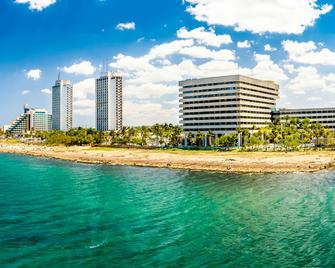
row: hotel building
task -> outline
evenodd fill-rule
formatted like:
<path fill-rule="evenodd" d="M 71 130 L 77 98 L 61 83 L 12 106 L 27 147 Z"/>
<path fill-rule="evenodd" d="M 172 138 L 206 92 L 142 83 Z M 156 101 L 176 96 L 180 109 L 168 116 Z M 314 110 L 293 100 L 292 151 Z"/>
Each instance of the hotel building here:
<path fill-rule="evenodd" d="M 62 80 L 58 79 L 55 84 L 52 88 L 52 112 L 53 116 L 52 125 L 52 129 L 57 130 L 67 131 L 72 128 L 73 116 L 73 88 L 71 82 L 68 80 Z"/>
<path fill-rule="evenodd" d="M 28 108 L 26 105 L 24 108 L 24 113 L 19 116 L 14 120 L 7 126 L 6 127 L 6 131 L 11 134 L 14 135 L 21 135 L 27 133 L 31 131 L 47 131 L 51 130 L 52 115 L 48 114 L 47 110 L 43 109 Z"/>
<path fill-rule="evenodd" d="M 204 133 L 212 130 L 216 136 L 229 133 L 234 133 L 240 128 L 246 129 L 259 128 L 268 125 L 272 119 L 272 112 L 276 106 L 276 101 L 279 97 L 279 85 L 271 81 L 264 81 L 240 75 L 233 75 L 218 77 L 186 80 L 179 83 L 180 89 L 180 101 L 181 125 L 185 132 L 191 132 L 195 133 L 199 130 Z"/>
<path fill-rule="evenodd" d="M 117 75 L 111 72 L 107 72 L 101 74 L 100 78 L 96 79 L 96 128 L 100 131 L 121 130 L 123 122 L 122 111 L 122 76 Z"/>
<path fill-rule="evenodd" d="M 274 116 L 279 116 L 283 120 L 287 117 L 296 118 L 302 120 L 306 118 L 311 119 L 309 120 L 313 123 L 319 123 L 324 126 L 329 128 L 330 130 L 335 131 L 335 108 L 307 108 L 303 109 L 280 109 L 274 113 Z"/>

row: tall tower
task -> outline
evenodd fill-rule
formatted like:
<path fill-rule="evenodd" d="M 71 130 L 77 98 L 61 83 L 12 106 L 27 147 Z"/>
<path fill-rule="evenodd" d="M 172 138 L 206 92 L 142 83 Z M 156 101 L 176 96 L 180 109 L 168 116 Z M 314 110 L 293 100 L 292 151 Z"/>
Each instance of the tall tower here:
<path fill-rule="evenodd" d="M 58 75 L 58 80 L 56 80 L 55 84 L 52 88 L 52 115 L 53 113 L 52 122 L 52 130 L 59 130 L 66 131 L 72 129 L 73 115 L 73 87 L 69 80 L 61 80 Z"/>
<path fill-rule="evenodd" d="M 107 72 L 101 74 L 100 78 L 96 79 L 96 126 L 97 130 L 101 131 L 118 130 L 122 129 L 123 116 L 122 118 L 122 76 L 117 75 L 111 72 Z"/>

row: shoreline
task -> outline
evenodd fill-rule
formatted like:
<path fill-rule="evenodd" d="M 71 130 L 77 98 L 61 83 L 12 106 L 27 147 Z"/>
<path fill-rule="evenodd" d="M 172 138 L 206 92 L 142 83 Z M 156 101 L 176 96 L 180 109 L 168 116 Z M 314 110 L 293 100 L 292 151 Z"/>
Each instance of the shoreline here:
<path fill-rule="evenodd" d="M 0 153 L 7 153 L 42 157 L 88 164 L 121 165 L 141 167 L 166 168 L 177 169 L 200 171 L 206 171 L 232 173 L 278 173 L 301 172 L 314 172 L 335 167 L 335 152 L 327 151 L 287 152 L 228 152 L 167 150 L 151 149 L 127 149 L 105 148 L 96 148 L 88 146 L 81 147 L 77 146 L 72 147 L 56 146 L 31 145 L 20 143 L 12 143 L 0 142 Z"/>

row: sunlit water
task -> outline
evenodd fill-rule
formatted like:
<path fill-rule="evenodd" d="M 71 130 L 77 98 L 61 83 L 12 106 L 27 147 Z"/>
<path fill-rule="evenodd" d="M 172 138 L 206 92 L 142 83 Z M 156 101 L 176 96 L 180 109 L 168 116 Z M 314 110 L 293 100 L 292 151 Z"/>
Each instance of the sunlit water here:
<path fill-rule="evenodd" d="M 0 154 L 0 267 L 46 267 L 50 266 L 77 267 L 220 267 L 224 266 L 233 267 L 335 267 L 335 172 L 331 171 L 311 174 L 251 175 L 223 174 L 162 169 L 87 165 L 29 157 Z"/>

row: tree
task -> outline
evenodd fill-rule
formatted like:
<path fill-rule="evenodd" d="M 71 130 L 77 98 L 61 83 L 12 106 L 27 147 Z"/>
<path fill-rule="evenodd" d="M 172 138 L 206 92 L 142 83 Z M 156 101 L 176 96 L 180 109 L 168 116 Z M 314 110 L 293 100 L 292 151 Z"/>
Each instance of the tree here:
<path fill-rule="evenodd" d="M 189 132 L 187 136 L 187 138 L 190 144 L 190 146 L 194 146 L 195 142 L 195 138 L 193 133 L 191 132 Z"/>
<path fill-rule="evenodd" d="M 208 145 L 211 146 L 214 144 L 215 140 L 215 135 L 213 131 L 211 130 L 210 129 L 207 133 L 207 135 L 206 135 L 208 139 Z"/>
<path fill-rule="evenodd" d="M 196 140 L 197 146 L 202 146 L 203 144 L 203 142 L 205 137 L 203 133 L 199 130 L 198 129 L 196 136 Z"/>
<path fill-rule="evenodd" d="M 216 145 L 219 146 L 227 148 L 234 147 L 237 145 L 237 134 L 225 134 L 216 139 L 215 142 Z"/>

